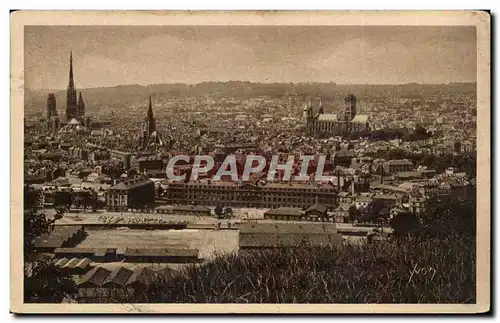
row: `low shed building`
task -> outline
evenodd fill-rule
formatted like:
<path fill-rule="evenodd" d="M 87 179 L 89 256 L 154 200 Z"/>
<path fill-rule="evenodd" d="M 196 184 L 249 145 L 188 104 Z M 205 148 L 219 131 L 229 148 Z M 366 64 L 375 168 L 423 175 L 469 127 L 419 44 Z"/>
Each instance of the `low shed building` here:
<path fill-rule="evenodd" d="M 279 207 L 281 208 L 271 209 L 269 210 L 264 213 L 264 218 L 266 219 L 277 220 L 305 220 L 305 215 L 302 209 L 301 208 L 285 207 Z"/>
<path fill-rule="evenodd" d="M 66 226 L 55 226 L 51 232 L 43 234 L 35 238 L 33 242 L 35 250 L 39 252 L 48 252 L 53 253 L 56 248 L 70 247 L 75 245 L 80 242 L 85 238 L 85 232 L 82 226 L 68 225 Z"/>

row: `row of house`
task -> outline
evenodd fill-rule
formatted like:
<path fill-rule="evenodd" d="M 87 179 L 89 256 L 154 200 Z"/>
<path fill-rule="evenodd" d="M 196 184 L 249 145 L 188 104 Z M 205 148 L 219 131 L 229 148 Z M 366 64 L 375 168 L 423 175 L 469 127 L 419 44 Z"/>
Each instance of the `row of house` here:
<path fill-rule="evenodd" d="M 54 250 L 55 258 L 88 258 L 94 261 L 101 262 L 113 262 L 120 261 L 140 263 L 141 262 L 158 262 L 181 263 L 189 263 L 200 262 L 199 253 L 198 249 L 154 248 L 109 248 L 83 248 L 78 247 L 74 248 L 58 248 Z"/>
<path fill-rule="evenodd" d="M 121 267 L 111 270 L 101 267 L 96 267 L 89 271 L 77 281 L 78 292 L 79 300 L 83 302 L 90 300 L 94 301 L 102 297 L 108 301 L 125 296 L 124 293 L 132 294 L 141 290 L 153 283 L 155 278 L 171 271 L 167 268 L 157 271 L 155 271 L 148 267 L 143 267 L 133 270 L 123 267 Z"/>

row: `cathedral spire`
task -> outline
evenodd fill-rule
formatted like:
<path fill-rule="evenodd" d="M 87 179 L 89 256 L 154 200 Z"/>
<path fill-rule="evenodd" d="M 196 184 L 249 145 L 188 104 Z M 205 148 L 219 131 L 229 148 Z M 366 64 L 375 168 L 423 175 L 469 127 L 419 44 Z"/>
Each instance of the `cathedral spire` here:
<path fill-rule="evenodd" d="M 80 105 L 84 106 L 84 102 L 82 97 L 82 93 L 80 90 L 79 95 L 78 105 Z"/>
<path fill-rule="evenodd" d="M 85 115 L 85 104 L 83 100 L 82 93 L 80 90 L 77 106 L 77 115 L 79 118 L 83 118 Z"/>
<path fill-rule="evenodd" d="M 70 85 L 74 85 L 73 68 L 73 66 L 72 61 L 73 63 L 72 55 L 72 51 L 70 51 L 70 61 L 69 78 L 69 83 Z"/>
<path fill-rule="evenodd" d="M 66 110 L 66 115 L 67 121 L 69 121 L 73 118 L 78 118 L 77 95 L 74 83 L 73 69 L 73 65 L 72 50 L 70 54 L 69 79 L 68 86 L 67 85 Z"/>

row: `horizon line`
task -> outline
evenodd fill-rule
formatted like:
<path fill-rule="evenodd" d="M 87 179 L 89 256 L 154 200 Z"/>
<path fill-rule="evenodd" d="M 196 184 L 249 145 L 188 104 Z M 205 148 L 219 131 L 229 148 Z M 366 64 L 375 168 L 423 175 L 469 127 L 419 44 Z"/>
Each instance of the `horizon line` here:
<path fill-rule="evenodd" d="M 452 81 L 444 83 L 420 83 L 416 82 L 398 83 L 337 83 L 332 81 L 328 82 L 309 81 L 293 82 L 271 82 L 239 80 L 231 80 L 227 81 L 205 81 L 194 83 L 179 82 L 167 83 L 134 84 L 121 84 L 80 88 L 80 90 L 87 90 L 109 88 L 132 86 L 146 87 L 162 85 L 186 85 L 193 86 L 210 83 L 239 83 L 262 84 L 275 84 L 294 85 L 317 84 L 321 84 L 341 86 L 393 86 L 416 85 L 439 85 L 462 84 L 477 84 L 477 81 Z M 63 91 L 67 89 L 63 88 L 36 88 L 24 87 L 25 90 L 40 91 Z"/>

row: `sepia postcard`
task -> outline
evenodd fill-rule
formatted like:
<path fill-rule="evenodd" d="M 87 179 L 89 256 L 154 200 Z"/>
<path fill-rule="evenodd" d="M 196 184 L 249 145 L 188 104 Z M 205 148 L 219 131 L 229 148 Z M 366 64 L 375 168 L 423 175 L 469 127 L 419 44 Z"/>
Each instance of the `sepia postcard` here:
<path fill-rule="evenodd" d="M 490 311 L 490 14 L 482 11 L 12 11 L 11 17 L 11 312 L 18 313 L 483 313 Z"/>

